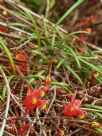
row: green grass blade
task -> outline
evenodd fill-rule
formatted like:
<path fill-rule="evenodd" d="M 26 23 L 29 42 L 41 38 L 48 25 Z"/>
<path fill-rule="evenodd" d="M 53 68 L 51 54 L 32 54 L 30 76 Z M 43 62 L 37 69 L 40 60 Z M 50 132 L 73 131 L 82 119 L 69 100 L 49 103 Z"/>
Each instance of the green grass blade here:
<path fill-rule="evenodd" d="M 95 128 L 95 129 L 97 133 L 102 134 L 102 128 Z M 100 136 L 101 136 L 102 135 L 100 135 Z"/>
<path fill-rule="evenodd" d="M 85 60 L 80 57 L 80 59 L 79 57 L 80 61 L 87 65 L 94 70 L 95 70 L 101 74 L 102 74 L 102 70 L 98 67 L 91 63 L 89 63 L 89 62 Z"/>
<path fill-rule="evenodd" d="M 34 26 L 36 33 L 39 47 L 41 47 L 41 41 L 39 32 L 38 27 L 34 18 L 28 11 L 26 8 L 22 8 L 22 9 L 26 14 L 29 18 Z"/>
<path fill-rule="evenodd" d="M 89 104 L 85 104 L 84 106 L 86 107 L 93 108 L 95 109 L 102 110 L 102 106 L 93 105 Z"/>
<path fill-rule="evenodd" d="M 5 85 L 2 91 L 2 98 L 4 99 L 6 95 L 6 87 Z M 11 76 L 9 76 L 8 81 L 10 84 L 11 81 L 14 77 L 12 74 Z"/>
<path fill-rule="evenodd" d="M 79 68 L 80 69 L 81 69 L 81 65 L 78 57 L 74 51 L 73 52 L 73 48 L 72 50 L 71 48 L 67 46 L 67 48 L 68 48 L 75 59 L 77 64 Z"/>
<path fill-rule="evenodd" d="M 8 22 L 7 27 L 13 26 L 17 26 L 21 27 L 26 28 L 32 31 L 32 28 L 27 25 L 20 23 L 9 23 Z"/>
<path fill-rule="evenodd" d="M 94 113 L 94 114 L 101 118 L 102 118 L 102 114 L 97 112 Z"/>
<path fill-rule="evenodd" d="M 57 69 L 66 61 L 63 59 L 61 59 L 57 65 L 56 67 Z"/>
<path fill-rule="evenodd" d="M 77 31 L 69 33 L 67 39 L 70 35 L 71 36 L 79 34 L 90 34 L 88 32 L 84 31 Z"/>
<path fill-rule="evenodd" d="M 47 57 L 40 51 L 36 50 L 31 50 L 31 53 L 34 54 L 41 56 L 42 58 L 43 59 L 47 61 L 48 61 Z"/>
<path fill-rule="evenodd" d="M 2 39 L 0 39 L 0 46 L 3 47 L 7 55 L 9 60 L 15 74 L 15 67 L 13 59 L 11 54 L 9 50 Z"/>
<path fill-rule="evenodd" d="M 56 85 L 61 87 L 67 90 L 68 92 L 68 84 L 67 84 L 63 82 L 51 82 L 51 85 Z"/>
<path fill-rule="evenodd" d="M 74 71 L 71 67 L 67 65 L 66 67 L 68 71 L 69 71 L 74 75 L 77 80 L 78 78 L 78 80 L 82 86 L 83 84 L 83 83 L 81 79 Z"/>
<path fill-rule="evenodd" d="M 58 20 L 56 24 L 55 24 L 53 29 L 55 30 L 56 28 L 67 16 L 75 9 L 83 2 L 85 1 L 83 0 L 79 0 L 72 6 L 71 7 L 71 8 L 67 10 L 63 16 Z"/>

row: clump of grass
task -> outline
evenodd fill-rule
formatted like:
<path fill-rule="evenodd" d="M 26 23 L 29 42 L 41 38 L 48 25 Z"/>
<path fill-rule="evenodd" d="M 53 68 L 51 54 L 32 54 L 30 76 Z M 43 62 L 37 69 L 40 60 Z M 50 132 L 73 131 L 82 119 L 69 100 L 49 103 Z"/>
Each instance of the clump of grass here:
<path fill-rule="evenodd" d="M 80 99 L 80 95 L 85 96 L 84 92 L 85 88 L 87 90 L 87 94 L 85 98 L 88 98 L 84 105 L 82 104 L 83 109 L 85 110 L 86 114 L 91 116 L 97 120 L 101 122 L 101 106 L 93 104 L 96 100 L 101 101 L 99 96 L 93 97 L 96 88 L 99 92 L 101 90 L 97 87 L 101 88 L 102 80 L 102 72 L 101 70 L 102 66 L 101 59 L 102 50 L 98 48 L 90 47 L 83 42 L 79 43 L 78 39 L 75 35 L 79 33 L 84 33 L 83 31 L 79 31 L 75 32 L 69 34 L 58 25 L 63 21 L 65 17 L 81 4 L 84 0 L 78 0 L 58 21 L 56 24 L 54 24 L 42 17 L 36 14 L 24 7 L 18 4 L 12 3 L 14 2 L 8 3 L 17 11 L 12 12 L 6 9 L 13 17 L 19 20 L 17 23 L 11 22 L 8 24 L 0 22 L 0 24 L 3 25 L 9 29 L 8 35 L 5 35 L 9 37 L 0 40 L 0 44 L 3 51 L 5 51 L 0 59 L 0 62 L 4 71 L 6 74 L 9 84 L 11 88 L 11 102 L 9 114 L 8 113 L 9 118 L 14 118 L 15 121 L 17 117 L 19 117 L 19 121 L 15 123 L 16 128 L 17 132 L 23 122 L 23 124 L 30 123 L 30 125 L 41 128 L 42 121 L 45 129 L 50 116 L 50 120 L 51 125 L 49 126 L 52 132 L 55 130 L 52 126 L 53 126 L 52 122 L 54 122 L 57 131 L 60 127 L 61 124 L 67 131 L 66 133 L 70 133 L 63 122 L 58 124 L 59 121 L 62 122 L 62 109 L 69 100 L 68 94 L 69 96 L 77 90 L 79 99 Z M 50 68 L 50 60 L 54 60 L 54 64 L 53 64 L 49 81 L 50 87 L 48 96 L 46 96 L 50 103 L 48 109 L 47 114 L 43 112 L 36 108 L 36 115 L 34 110 L 31 114 L 30 112 L 25 118 L 26 109 L 23 106 L 23 100 L 29 89 L 34 90 L 38 88 L 43 88 L 47 80 L 47 76 Z M 85 119 L 81 120 L 70 118 L 63 120 L 69 122 L 67 126 L 71 126 L 70 122 L 74 122 L 73 125 L 81 128 L 82 124 L 80 123 L 86 123 L 87 127 L 83 126 L 83 129 L 92 132 L 94 131 L 102 134 L 101 128 L 97 129 L 95 127 L 93 131 L 93 129 L 90 125 L 93 120 L 88 115 Z M 11 55 L 19 52 L 23 52 L 27 58 L 27 64 L 29 68 L 25 76 L 19 66 L 25 65 L 26 62 L 19 60 Z M 2 79 L 2 94 L 1 96 L 3 101 L 5 101 L 7 89 Z M 93 79 L 91 78 L 94 71 L 99 75 Z M 51 114 L 50 110 L 55 114 L 57 123 Z M 12 38 L 15 43 L 16 38 L 16 45 L 12 44 L 10 47 Z M 40 114 L 47 118 L 46 120 L 41 117 Z M 11 134 L 17 133 L 14 128 L 14 132 L 11 132 Z M 82 48 L 83 53 L 80 53 L 80 48 Z M 34 118 L 35 122 L 36 123 L 32 123 Z M 39 134 L 38 129 L 37 132 L 33 132 Z M 12 31 L 14 35 L 9 32 Z M 9 127 L 10 123 L 7 122 Z M 17 106 L 15 108 L 15 102 Z M 27 133 L 31 133 L 28 130 Z M 86 103 L 89 101 L 90 104 Z M 7 134 L 6 130 L 4 133 Z M 39 119 L 39 122 L 36 120 Z M 2 102 L 4 107 L 4 103 Z"/>

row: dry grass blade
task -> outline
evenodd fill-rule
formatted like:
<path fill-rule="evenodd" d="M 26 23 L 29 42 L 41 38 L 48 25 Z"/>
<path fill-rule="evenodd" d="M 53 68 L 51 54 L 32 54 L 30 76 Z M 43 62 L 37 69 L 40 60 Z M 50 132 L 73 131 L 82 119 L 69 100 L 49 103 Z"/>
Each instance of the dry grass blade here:
<path fill-rule="evenodd" d="M 7 100 L 5 112 L 4 119 L 1 127 L 0 134 L 2 136 L 3 135 L 6 124 L 6 120 L 8 115 L 10 103 L 10 88 L 7 77 L 1 67 L 0 66 L 0 71 L 4 79 L 6 85 L 7 91 Z"/>

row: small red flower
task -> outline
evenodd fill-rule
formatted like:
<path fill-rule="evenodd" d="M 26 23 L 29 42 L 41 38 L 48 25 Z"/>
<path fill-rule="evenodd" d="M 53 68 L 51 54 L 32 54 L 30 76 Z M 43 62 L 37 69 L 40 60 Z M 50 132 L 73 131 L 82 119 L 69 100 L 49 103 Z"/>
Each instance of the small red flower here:
<path fill-rule="evenodd" d="M 47 104 L 45 100 L 38 100 L 37 105 L 38 106 L 40 106 L 43 111 L 44 109 L 45 111 L 46 107 Z"/>
<path fill-rule="evenodd" d="M 29 130 L 30 125 L 28 124 L 26 124 L 21 127 L 23 128 L 20 128 L 20 130 L 18 132 L 19 135 L 23 135 L 26 131 L 27 133 L 28 128 Z"/>
<path fill-rule="evenodd" d="M 39 89 L 37 89 L 33 91 L 29 89 L 28 91 L 28 95 L 32 95 L 34 97 L 41 98 L 45 96 L 45 90 Z"/>
<path fill-rule="evenodd" d="M 30 111 L 32 111 L 38 106 L 39 106 L 43 109 L 47 108 L 46 107 L 46 101 L 40 99 L 43 97 L 44 97 L 45 93 L 43 90 L 39 89 L 34 91 L 29 91 L 29 93 L 26 97 L 23 102 L 25 107 Z"/>
<path fill-rule="evenodd" d="M 84 111 L 80 109 L 80 108 L 82 101 L 78 99 L 76 99 L 76 91 L 75 93 L 71 98 L 71 102 L 67 105 L 65 107 L 63 111 L 63 113 L 65 116 L 72 117 L 78 117 L 83 118 L 85 115 Z"/>
<path fill-rule="evenodd" d="M 27 62 L 27 58 L 22 52 L 18 52 L 20 53 L 17 53 L 15 57 L 17 58 L 15 59 L 18 59 L 23 62 L 19 65 L 17 65 L 20 70 L 21 70 L 24 75 L 27 75 L 27 72 L 29 68 L 29 66 Z"/>

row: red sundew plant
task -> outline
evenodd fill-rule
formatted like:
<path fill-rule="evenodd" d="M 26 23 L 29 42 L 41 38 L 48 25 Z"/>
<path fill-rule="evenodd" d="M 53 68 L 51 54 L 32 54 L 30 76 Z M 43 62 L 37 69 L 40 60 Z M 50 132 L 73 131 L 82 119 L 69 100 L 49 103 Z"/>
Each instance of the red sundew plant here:
<path fill-rule="evenodd" d="M 0 32 L 7 32 L 7 28 L 3 27 L 5 26 L 0 26 Z"/>
<path fill-rule="evenodd" d="M 67 105 L 65 107 L 63 111 L 63 113 L 65 116 L 72 117 L 79 117 L 81 118 L 85 117 L 85 112 L 80 108 L 82 101 L 83 100 L 76 99 L 76 91 L 74 95 L 72 95 L 70 103 Z"/>
<path fill-rule="evenodd" d="M 91 77 L 91 81 L 92 81 L 96 80 L 99 75 L 100 74 L 96 71 L 94 71 L 93 73 L 92 71 Z"/>
<path fill-rule="evenodd" d="M 40 106 L 43 110 L 46 109 L 47 102 L 46 101 L 41 99 L 43 96 L 44 98 L 45 92 L 42 90 L 38 89 L 34 91 L 29 91 L 28 95 L 26 97 L 23 102 L 25 107 L 26 107 L 27 110 L 32 111 L 37 107 Z"/>
<path fill-rule="evenodd" d="M 91 28 L 87 28 L 83 30 L 89 34 L 91 34 L 92 30 Z"/>
<path fill-rule="evenodd" d="M 86 19 L 79 22 L 73 26 L 73 29 L 78 29 L 79 28 L 86 27 L 91 24 L 93 24 L 97 22 L 98 16 L 96 13 L 93 13 L 90 17 Z"/>
<path fill-rule="evenodd" d="M 87 28 L 83 30 L 87 33 L 80 34 L 78 37 L 78 40 L 80 43 L 87 39 L 89 35 L 90 33 L 91 35 L 91 30 L 92 32 L 91 28 Z"/>
<path fill-rule="evenodd" d="M 17 65 L 20 70 L 21 70 L 24 75 L 27 75 L 27 70 L 28 72 L 29 67 L 27 63 L 27 57 L 21 52 L 20 52 L 16 54 L 16 59 L 20 59 L 18 60 L 23 61 L 22 64 L 18 65 Z M 24 62 L 24 63 L 23 64 L 23 62 Z"/>
<path fill-rule="evenodd" d="M 73 29 L 75 29 L 85 26 L 89 25 L 91 22 L 88 18 L 87 20 L 83 20 L 80 22 L 79 22 L 75 25 L 74 25 Z"/>
<path fill-rule="evenodd" d="M 10 122 L 10 126 L 9 124 L 10 128 L 10 131 L 14 132 L 15 130 L 15 123 L 16 123 L 15 119 L 12 119 L 11 117 Z"/>
<path fill-rule="evenodd" d="M 18 132 L 19 135 L 23 135 L 26 131 L 27 132 L 30 126 L 29 124 L 26 124 L 22 126 Z"/>

